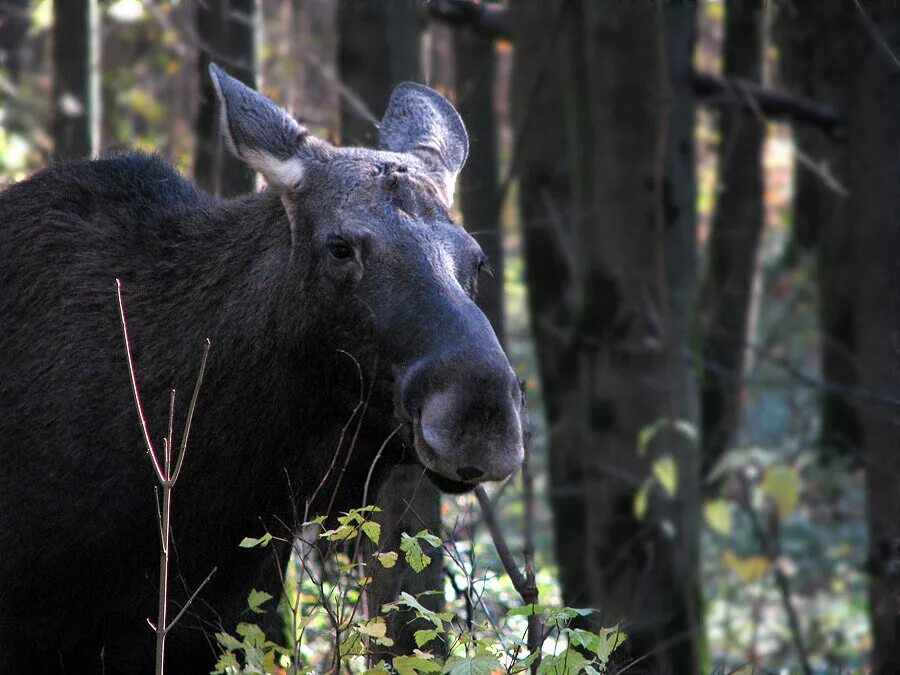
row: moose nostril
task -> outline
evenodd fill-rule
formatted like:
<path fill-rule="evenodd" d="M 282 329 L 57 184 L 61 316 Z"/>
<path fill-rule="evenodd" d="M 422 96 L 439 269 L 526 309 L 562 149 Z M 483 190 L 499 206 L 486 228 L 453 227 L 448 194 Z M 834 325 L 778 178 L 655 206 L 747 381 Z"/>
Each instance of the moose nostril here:
<path fill-rule="evenodd" d="M 483 475 L 483 471 L 475 467 L 471 466 L 466 466 L 457 469 L 457 474 L 464 480 L 473 480 L 478 478 Z"/>

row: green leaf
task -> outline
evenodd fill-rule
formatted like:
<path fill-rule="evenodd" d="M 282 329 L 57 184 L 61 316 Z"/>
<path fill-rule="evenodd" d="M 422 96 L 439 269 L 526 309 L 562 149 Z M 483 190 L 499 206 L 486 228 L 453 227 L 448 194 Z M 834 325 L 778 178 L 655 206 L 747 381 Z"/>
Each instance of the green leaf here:
<path fill-rule="evenodd" d="M 272 539 L 272 535 L 266 532 L 262 537 L 258 538 L 244 537 L 238 545 L 243 548 L 264 547 L 268 545 Z"/>
<path fill-rule="evenodd" d="M 524 658 L 516 661 L 515 662 L 511 670 L 512 673 L 519 673 L 530 669 L 532 663 L 537 659 L 541 652 L 535 651 Z"/>
<path fill-rule="evenodd" d="M 312 520 L 303 523 L 303 528 L 311 525 L 322 525 L 326 520 L 328 516 L 318 516 Z"/>
<path fill-rule="evenodd" d="M 780 465 L 769 467 L 765 472 L 761 486 L 762 490 L 770 496 L 775 504 L 780 517 L 784 519 L 792 514 L 798 502 L 802 485 L 799 471 L 793 467 Z"/>
<path fill-rule="evenodd" d="M 628 637 L 627 634 L 619 629 L 618 625 L 610 628 L 601 628 L 598 634 L 598 640 L 597 647 L 595 651 L 599 659 L 603 665 L 607 664 L 612 653 L 626 641 Z"/>
<path fill-rule="evenodd" d="M 338 528 L 320 533 L 319 537 L 324 538 L 330 541 L 342 541 L 351 539 L 357 535 L 358 530 L 354 525 L 348 524 L 341 524 Z"/>
<path fill-rule="evenodd" d="M 422 539 L 430 544 L 435 547 L 439 547 L 442 545 L 442 541 L 436 536 L 430 533 L 426 530 L 422 530 L 416 534 L 416 538 Z"/>
<path fill-rule="evenodd" d="M 350 656 L 356 656 L 364 654 L 365 650 L 359 632 L 348 632 L 345 639 L 341 642 L 340 649 L 340 656 L 342 659 Z"/>
<path fill-rule="evenodd" d="M 418 673 L 426 673 L 433 672 L 440 673 L 443 667 L 435 661 L 417 656 L 398 656 L 393 659 L 392 663 L 396 672 L 400 675 L 415 675 Z"/>
<path fill-rule="evenodd" d="M 429 642 L 437 638 L 438 634 L 438 630 L 417 630 L 414 634 L 414 638 L 416 645 L 420 648 Z"/>
<path fill-rule="evenodd" d="M 728 500 L 720 499 L 707 501 L 704 507 L 704 516 L 707 523 L 711 529 L 721 534 L 726 535 L 730 534 L 732 529 L 732 514 L 731 505 Z"/>
<path fill-rule="evenodd" d="M 451 621 L 453 617 L 452 613 L 448 612 L 435 612 L 422 605 L 415 597 L 404 591 L 401 594 L 398 602 L 408 607 L 416 612 L 418 616 L 429 621 L 439 630 L 443 629 L 442 621 Z"/>
<path fill-rule="evenodd" d="M 415 572 L 420 573 L 431 563 L 431 557 L 423 552 L 417 538 L 402 532 L 400 548 L 405 554 L 406 561 Z"/>
<path fill-rule="evenodd" d="M 698 431 L 696 425 L 686 420 L 680 419 L 677 419 L 674 424 L 675 430 L 694 444 L 698 441 Z"/>
<path fill-rule="evenodd" d="M 266 639 L 263 631 L 258 625 L 247 623 L 239 623 L 235 629 L 238 634 L 244 638 L 244 648 L 246 649 L 248 645 L 257 647 L 265 643 Z"/>
<path fill-rule="evenodd" d="M 544 606 L 535 604 L 530 604 L 524 606 L 511 609 L 507 612 L 507 616 L 521 616 L 530 617 L 536 614 L 543 614 L 546 608 Z"/>
<path fill-rule="evenodd" d="M 229 651 L 222 654 L 217 661 L 213 675 L 225 675 L 240 672 L 240 665 L 235 655 L 230 651 Z"/>
<path fill-rule="evenodd" d="M 264 673 L 269 674 L 273 674 L 276 672 L 275 651 L 269 651 L 264 654 L 262 661 L 262 665 Z"/>
<path fill-rule="evenodd" d="M 649 484 L 646 480 L 640 487 L 635 494 L 633 507 L 634 509 L 634 514 L 637 519 L 642 520 L 646 515 L 648 503 L 648 490 Z"/>
<path fill-rule="evenodd" d="M 581 647 L 593 653 L 598 652 L 599 640 L 598 634 L 582 629 L 567 629 L 566 633 L 571 644 L 577 646 Z"/>
<path fill-rule="evenodd" d="M 261 605 L 272 599 L 273 596 L 265 592 L 254 589 L 250 592 L 248 599 L 248 606 L 251 611 L 258 614 L 264 613 L 264 609 L 261 609 Z"/>
<path fill-rule="evenodd" d="M 655 460 L 652 466 L 652 472 L 669 497 L 673 497 L 676 493 L 678 482 L 678 469 L 674 459 L 671 455 L 664 455 Z"/>
<path fill-rule="evenodd" d="M 443 672 L 449 675 L 490 675 L 491 672 L 504 669 L 496 657 L 492 655 L 485 654 L 468 658 L 455 657 L 450 659 L 444 667 Z"/>
<path fill-rule="evenodd" d="M 665 421 L 663 418 L 650 425 L 644 427 L 640 430 L 638 435 L 637 450 L 638 457 L 646 454 L 647 449 L 652 441 L 659 432 Z"/>
<path fill-rule="evenodd" d="M 227 650 L 232 651 L 242 649 L 243 643 L 239 641 L 234 637 L 229 634 L 222 632 L 216 633 L 216 638 L 219 644 Z"/>
<path fill-rule="evenodd" d="M 398 557 L 398 553 L 394 551 L 388 551 L 390 552 L 377 553 L 375 557 L 376 557 L 381 565 L 385 568 L 392 568 L 396 564 Z"/>
<path fill-rule="evenodd" d="M 381 531 L 381 526 L 377 523 L 373 521 L 366 521 L 361 526 L 363 533 L 376 545 L 379 543 Z"/>
<path fill-rule="evenodd" d="M 547 656 L 543 659 L 538 667 L 538 675 L 576 675 L 588 661 L 581 653 L 574 649 L 567 649 L 560 654 L 553 656 Z"/>

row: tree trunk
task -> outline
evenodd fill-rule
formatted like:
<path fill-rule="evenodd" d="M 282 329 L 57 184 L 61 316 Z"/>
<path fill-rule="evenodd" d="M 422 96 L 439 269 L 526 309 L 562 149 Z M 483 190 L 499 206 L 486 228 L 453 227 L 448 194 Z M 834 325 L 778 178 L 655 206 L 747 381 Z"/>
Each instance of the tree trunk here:
<path fill-rule="evenodd" d="M 865 29 L 859 14 L 852 4 L 843 30 L 848 40 L 842 53 L 846 64 L 853 64 L 846 72 L 853 105 L 847 107 L 849 155 L 847 183 L 848 192 L 843 221 L 856 242 L 850 253 L 859 263 L 854 310 L 855 357 L 860 389 L 882 400 L 856 398 L 863 439 L 862 455 L 867 472 L 869 537 L 870 543 L 870 582 L 869 595 L 873 637 L 872 673 L 900 673 L 900 435 L 897 424 L 897 401 L 900 396 L 900 355 L 897 337 L 900 333 L 900 269 L 897 259 L 900 244 L 900 69 Z M 875 27 L 894 53 L 900 52 L 900 30 L 895 9 L 875 3 L 863 3 Z"/>
<path fill-rule="evenodd" d="M 466 125 L 469 136 L 469 156 L 460 177 L 457 193 L 464 226 L 479 243 L 488 258 L 494 276 L 483 274 L 479 280 L 478 303 L 490 321 L 501 343 L 506 343 L 503 301 L 504 264 L 503 235 L 500 216 L 498 212 L 499 196 L 494 103 L 494 49 L 492 40 L 477 34 L 468 27 L 458 29 L 454 37 L 457 108 Z"/>
<path fill-rule="evenodd" d="M 545 3 L 519 3 L 512 6 L 511 22 L 515 43 L 530 47 L 516 50 L 512 80 L 512 109 L 514 117 L 514 160 L 517 164 L 519 220 L 523 240 L 524 272 L 548 432 L 551 481 L 550 498 L 554 523 L 556 557 L 566 604 L 586 607 L 589 602 L 585 586 L 587 554 L 585 537 L 587 508 L 580 460 L 572 450 L 575 446 L 572 406 L 576 376 L 571 330 L 576 252 L 572 232 L 570 164 L 567 159 L 565 132 L 557 50 L 566 38 L 561 34 L 563 17 L 560 9 Z"/>
<path fill-rule="evenodd" d="M 866 467 L 869 544 L 869 600 L 873 638 L 872 673 L 900 672 L 900 489 L 900 451 L 894 401 L 900 396 L 897 376 L 900 366 L 896 337 L 900 332 L 900 272 L 895 257 L 900 245 L 900 79 L 898 67 L 866 27 L 858 6 L 836 0 L 823 3 L 806 0 L 786 5 L 779 23 L 780 36 L 786 47 L 782 70 L 793 86 L 844 111 L 846 119 L 846 142 L 834 146 L 814 137 L 798 136 L 799 145 L 817 161 L 825 160 L 846 189 L 846 195 L 837 194 L 811 173 L 803 183 L 798 178 L 795 218 L 816 251 L 823 337 L 822 369 L 825 379 L 843 389 L 824 395 L 822 428 L 826 447 L 859 457 Z M 865 2 L 861 6 L 877 31 L 895 53 L 900 49 L 900 32 L 893 9 Z M 862 396 L 846 396 L 846 388 L 865 392 Z"/>
<path fill-rule="evenodd" d="M 340 81 L 377 117 L 385 111 L 393 86 L 404 80 L 419 80 L 419 21 L 415 4 L 404 0 L 390 3 L 368 2 L 343 2 L 338 5 L 338 65 Z M 426 528 L 437 535 L 440 531 L 440 493 L 423 474 L 422 467 L 416 464 L 395 467 L 378 491 L 375 502 L 382 510 L 378 517 L 382 525 L 381 546 L 384 550 L 398 550 L 402 532 L 415 533 Z M 443 572 L 441 550 L 429 551 L 432 563 L 417 575 L 402 563 L 390 569 L 375 567 L 372 582 L 368 587 L 368 603 L 371 615 L 379 614 L 382 604 L 396 600 L 402 590 L 414 595 L 429 591 L 443 591 Z M 374 145 L 378 135 L 375 126 L 344 98 L 341 103 L 341 137 L 344 145 Z M 388 635 L 396 641 L 388 651 L 393 654 L 410 654 L 417 646 L 413 637 L 415 631 L 427 626 L 411 619 L 410 612 L 393 612 L 385 617 L 388 623 Z M 428 594 L 419 598 L 423 605 L 436 610 L 443 610 L 443 594 Z M 386 652 L 375 654 L 374 660 L 387 656 Z"/>
<path fill-rule="evenodd" d="M 701 672 L 703 634 L 697 574 L 699 462 L 691 440 L 673 431 L 674 421 L 696 422 L 696 391 L 690 367 L 684 359 L 694 303 L 696 266 L 694 195 L 693 112 L 690 80 L 695 10 L 687 3 L 667 4 L 662 8 L 630 3 L 568 3 L 556 21 L 549 10 L 530 9 L 531 30 L 550 33 L 544 44 L 556 42 L 559 70 L 551 65 L 539 94 L 529 93 L 525 71 L 540 50 L 519 22 L 517 44 L 530 46 L 517 55 L 518 129 L 523 148 L 520 194 L 531 293 L 541 288 L 556 297 L 533 297 L 535 332 L 551 431 L 552 500 L 565 603 L 602 609 L 597 621 L 607 625 L 626 620 L 631 654 L 654 673 Z M 677 464 L 677 492 L 671 499 L 656 485 L 650 488 L 650 507 L 644 517 L 635 516 L 635 495 L 650 473 L 650 462 L 668 455 Z M 639 432 L 660 420 L 667 421 L 644 457 L 636 452 Z M 559 206 L 568 184 L 572 195 L 571 211 Z M 567 151 L 570 181 L 556 162 Z M 548 115 L 529 126 L 526 118 L 539 112 Z M 557 86 L 562 104 L 561 116 L 552 92 Z M 565 142 L 559 143 L 559 128 L 565 129 Z"/>
<path fill-rule="evenodd" d="M 854 317 L 859 258 L 849 254 L 852 246 L 852 230 L 845 218 L 845 196 L 828 185 L 800 160 L 795 164 L 792 245 L 796 251 L 812 250 L 816 257 L 816 279 L 819 292 L 819 313 L 822 335 L 820 361 L 823 378 L 837 387 L 822 393 L 820 444 L 825 456 L 857 458 L 862 439 L 861 420 L 844 390 L 858 386 L 857 364 L 852 360 L 856 347 Z M 853 70 L 847 63 L 848 22 L 856 21 L 855 7 L 840 0 L 797 0 L 782 5 L 777 15 L 775 36 L 782 52 L 781 75 L 788 87 L 800 94 L 831 105 L 846 114 L 856 104 L 848 89 Z M 813 161 L 827 165 L 839 182 L 845 183 L 852 139 L 839 142 L 826 137 L 819 130 L 799 125 L 793 129 L 795 143 L 801 152 Z"/>
<path fill-rule="evenodd" d="M 709 261 L 703 288 L 702 383 L 702 455 L 705 474 L 728 449 L 740 422 L 742 386 L 747 348 L 749 319 L 751 315 L 759 238 L 763 225 L 763 184 L 761 152 L 765 134 L 765 121 L 743 113 L 743 105 L 739 102 L 734 108 L 720 112 L 720 145 L 718 155 L 718 194 L 709 243 Z M 726 0 L 724 76 L 759 83 L 762 71 L 761 44 L 762 37 L 763 3 L 744 0 Z"/>
<path fill-rule="evenodd" d="M 236 78 L 250 87 L 256 88 L 256 30 L 258 19 L 257 0 L 217 0 L 198 3 L 196 16 L 198 35 L 202 41 L 199 65 L 201 96 L 196 126 L 197 132 L 194 173 L 195 179 L 202 188 L 218 196 L 233 196 L 253 191 L 255 186 L 255 173 L 244 163 L 232 156 L 224 144 L 219 128 L 214 91 L 208 70 L 209 62 L 216 62 Z"/>
<path fill-rule="evenodd" d="M 97 155 L 99 148 L 99 76 L 99 12 L 96 0 L 54 0 L 53 51 L 54 75 L 54 100 L 52 130 L 54 142 L 54 155 L 57 160 L 74 159 Z"/>

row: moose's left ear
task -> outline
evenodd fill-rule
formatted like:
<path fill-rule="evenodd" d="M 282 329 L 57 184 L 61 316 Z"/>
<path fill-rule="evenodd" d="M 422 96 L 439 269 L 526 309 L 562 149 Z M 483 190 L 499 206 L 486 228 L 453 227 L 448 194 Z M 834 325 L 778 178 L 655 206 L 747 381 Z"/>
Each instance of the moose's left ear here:
<path fill-rule="evenodd" d="M 452 204 L 456 178 L 466 159 L 468 151 L 468 137 L 462 120 L 451 103 L 435 91 L 425 86 L 410 82 L 403 82 L 395 88 L 380 126 L 379 135 L 379 148 L 389 151 L 414 154 L 422 161 L 428 171 L 435 177 L 448 207 Z"/>

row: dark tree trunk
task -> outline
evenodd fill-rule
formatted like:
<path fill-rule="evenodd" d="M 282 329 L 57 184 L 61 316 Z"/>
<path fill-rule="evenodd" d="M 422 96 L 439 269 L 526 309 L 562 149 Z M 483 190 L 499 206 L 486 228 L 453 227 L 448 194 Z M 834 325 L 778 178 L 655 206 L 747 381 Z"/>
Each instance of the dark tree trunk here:
<path fill-rule="evenodd" d="M 847 107 L 849 151 L 846 186 L 848 190 L 843 221 L 856 243 L 850 254 L 859 262 L 854 309 L 854 355 L 861 390 L 882 399 L 859 398 L 855 401 L 862 430 L 862 456 L 867 472 L 869 536 L 871 549 L 869 601 L 874 642 L 871 665 L 873 673 L 900 673 L 900 470 L 900 434 L 897 423 L 897 401 L 900 396 L 900 352 L 897 345 L 900 332 L 900 266 L 897 255 L 900 250 L 900 69 L 865 29 L 860 16 L 851 3 L 844 30 L 847 40 L 844 50 L 851 105 Z M 894 7 L 863 3 L 875 27 L 894 53 L 900 53 L 900 24 Z"/>
<path fill-rule="evenodd" d="M 504 267 L 503 234 L 500 215 L 498 211 L 499 197 L 494 101 L 494 60 L 493 41 L 463 26 L 454 36 L 457 107 L 466 124 L 469 136 L 469 157 L 460 176 L 457 192 L 464 225 L 479 243 L 490 261 L 493 277 L 483 274 L 479 282 L 478 303 L 489 319 L 502 344 L 505 344 L 505 332 L 503 298 Z"/>
<path fill-rule="evenodd" d="M 257 0 L 211 0 L 198 3 L 196 19 L 198 35 L 202 41 L 199 66 L 201 96 L 196 126 L 197 134 L 194 173 L 195 179 L 200 186 L 217 196 L 233 196 L 253 191 L 255 186 L 255 174 L 244 163 L 233 157 L 225 146 L 219 130 L 213 86 L 208 71 L 209 62 L 216 62 L 236 78 L 251 87 L 256 88 L 256 42 Z"/>
<path fill-rule="evenodd" d="M 54 157 L 59 160 L 81 158 L 95 155 L 99 148 L 99 14 L 96 0 L 54 0 L 53 51 L 54 75 L 54 97 L 52 131 L 54 142 Z"/>
<path fill-rule="evenodd" d="M 586 607 L 588 599 L 583 581 L 587 578 L 586 527 L 587 506 L 580 460 L 571 449 L 575 446 L 572 400 L 576 379 L 573 342 L 571 332 L 575 266 L 572 227 L 570 166 L 568 161 L 557 51 L 564 41 L 561 10 L 546 3 L 519 3 L 512 6 L 512 24 L 515 43 L 530 45 L 527 49 L 516 49 L 512 81 L 512 108 L 514 119 L 514 153 L 518 168 L 518 202 L 530 315 L 547 422 L 551 479 L 550 499 L 553 512 L 556 558 L 560 563 L 560 578 L 566 604 Z"/>
<path fill-rule="evenodd" d="M 793 213 L 793 246 L 796 251 L 813 251 L 815 255 L 822 342 L 820 359 L 823 378 L 837 387 L 822 393 L 821 445 L 825 456 L 857 457 L 862 440 L 862 429 L 858 414 L 844 392 L 858 385 L 857 365 L 852 357 L 856 349 L 854 318 L 859 259 L 851 253 L 853 229 L 845 218 L 846 196 L 828 184 L 803 162 L 796 162 Z M 854 6 L 839 0 L 797 0 L 782 4 L 777 15 L 775 35 L 782 52 L 781 75 L 788 87 L 800 94 L 831 105 L 846 114 L 855 104 L 848 87 L 856 71 L 847 60 L 848 23 L 856 20 Z M 797 146 L 810 160 L 827 165 L 840 183 L 845 183 L 852 139 L 848 133 L 842 143 L 828 138 L 816 129 L 797 125 L 793 132 Z"/>
<path fill-rule="evenodd" d="M 419 81 L 419 19 L 414 2 L 402 1 L 389 3 L 371 2 L 343 2 L 338 5 L 338 68 L 341 82 L 378 118 L 385 111 L 393 86 L 404 80 Z M 423 474 L 419 465 L 396 466 L 380 488 L 374 502 L 383 509 L 379 516 L 382 527 L 381 547 L 385 550 L 398 550 L 402 532 L 415 533 L 425 528 L 436 534 L 440 532 L 440 493 Z M 432 563 L 417 575 L 401 562 L 390 570 L 375 566 L 372 583 L 368 588 L 368 602 L 372 614 L 379 614 L 382 604 L 395 600 L 402 590 L 412 594 L 444 589 L 441 550 L 430 551 Z M 344 145 L 375 145 L 378 129 L 344 98 L 341 103 L 341 137 Z M 427 626 L 412 620 L 408 612 L 394 612 L 386 616 L 389 635 L 396 642 L 388 651 L 394 654 L 410 654 L 417 647 L 413 635 L 415 631 Z M 443 595 L 429 594 L 419 598 L 424 605 L 437 610 L 443 610 Z M 376 661 L 386 654 L 375 654 Z"/>
<path fill-rule="evenodd" d="M 659 420 L 696 422 L 696 392 L 691 369 L 680 356 L 687 350 L 695 293 L 696 256 L 695 243 L 693 117 L 690 79 L 695 12 L 689 3 L 665 4 L 663 8 L 631 3 L 567 3 L 561 20 L 554 20 L 550 10 L 521 9 L 535 24 L 518 28 L 517 44 L 530 46 L 517 56 L 517 138 L 522 138 L 521 201 L 530 293 L 540 288 L 548 293 L 531 299 L 550 432 L 552 500 L 565 603 L 601 608 L 600 623 L 628 620 L 630 653 L 654 673 L 700 672 L 703 642 L 697 565 L 699 465 L 694 444 L 678 433 L 662 431 L 643 458 L 636 453 L 639 432 Z M 646 516 L 635 516 L 635 494 L 650 472 L 650 461 L 669 455 L 678 467 L 677 494 L 671 499 L 654 486 Z M 527 74 L 541 44 L 556 41 L 559 70 L 552 64 L 538 95 L 529 90 Z M 562 153 L 568 154 L 570 181 L 557 162 Z M 571 187 L 571 210 L 559 207 L 564 201 L 567 181 Z M 546 113 L 529 126 L 528 116 Z M 543 31 L 547 39 L 528 42 Z"/>
<path fill-rule="evenodd" d="M 740 422 L 742 386 L 747 348 L 749 320 L 753 309 L 753 291 L 759 239 L 763 224 L 763 184 L 761 152 L 765 134 L 765 121 L 744 114 L 742 104 L 738 101 L 732 110 L 723 109 L 720 114 L 719 174 L 716 205 L 709 242 L 708 265 L 702 296 L 703 329 L 702 340 L 702 434 L 704 475 L 728 449 Z M 746 0 L 726 0 L 724 76 L 759 83 L 762 70 L 762 37 L 763 3 Z"/>
<path fill-rule="evenodd" d="M 841 388 L 824 395 L 822 428 L 826 449 L 858 457 L 866 468 L 869 542 L 869 600 L 873 638 L 872 673 L 900 672 L 900 489 L 900 437 L 896 422 L 896 401 L 900 394 L 897 337 L 900 332 L 900 269 L 895 252 L 900 249 L 900 78 L 896 63 L 865 25 L 860 8 L 853 3 L 804 0 L 785 5 L 778 25 L 784 53 L 782 73 L 793 87 L 845 111 L 847 140 L 834 146 L 813 135 L 799 135 L 797 140 L 814 161 L 827 161 L 846 194 L 828 187 L 820 178 L 801 167 L 796 190 L 795 217 L 803 243 L 816 251 L 823 337 L 822 368 L 825 379 Z M 900 29 L 894 8 L 873 3 L 861 3 L 875 30 L 895 53 L 900 49 Z M 846 391 L 858 388 L 864 396 L 848 396 Z"/>

